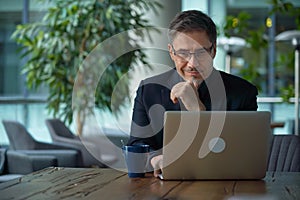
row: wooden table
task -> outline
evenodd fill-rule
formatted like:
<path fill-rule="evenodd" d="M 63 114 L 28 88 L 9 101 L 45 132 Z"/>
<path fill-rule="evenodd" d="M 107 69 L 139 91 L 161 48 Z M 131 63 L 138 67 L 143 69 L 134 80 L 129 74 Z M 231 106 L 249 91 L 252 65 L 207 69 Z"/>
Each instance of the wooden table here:
<path fill-rule="evenodd" d="M 27 175 L 21 178 L 0 184 L 0 199 L 36 199 L 40 200 L 51 199 L 102 199 L 106 200 L 143 199 L 212 199 L 256 199 L 265 200 L 276 199 L 280 200 L 287 199 L 300 199 L 300 173 L 267 173 L 266 179 L 255 181 L 162 181 L 152 176 L 152 174 L 147 174 L 145 178 L 128 178 L 126 173 L 117 171 L 112 169 L 101 169 L 91 168 L 87 169 L 77 168 L 49 168 Z"/>

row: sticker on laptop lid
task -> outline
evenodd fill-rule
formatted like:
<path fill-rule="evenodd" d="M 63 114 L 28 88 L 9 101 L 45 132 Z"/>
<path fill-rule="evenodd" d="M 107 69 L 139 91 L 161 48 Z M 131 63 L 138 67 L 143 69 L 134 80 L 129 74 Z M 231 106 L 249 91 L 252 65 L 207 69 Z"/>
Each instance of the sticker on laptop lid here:
<path fill-rule="evenodd" d="M 223 139 L 219 137 L 214 137 L 216 138 L 212 138 L 209 142 L 208 147 L 209 145 L 209 150 L 215 153 L 222 153 L 220 152 L 224 151 L 225 147 L 226 147 L 226 143 L 225 143 L 224 139 Z"/>

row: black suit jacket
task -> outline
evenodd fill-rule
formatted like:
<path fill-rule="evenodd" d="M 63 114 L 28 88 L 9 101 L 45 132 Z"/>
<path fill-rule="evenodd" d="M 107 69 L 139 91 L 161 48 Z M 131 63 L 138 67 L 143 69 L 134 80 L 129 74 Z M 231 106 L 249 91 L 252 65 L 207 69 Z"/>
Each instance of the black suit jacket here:
<path fill-rule="evenodd" d="M 184 81 L 178 74 L 176 70 L 173 69 L 162 74 L 141 81 L 136 96 L 134 103 L 133 114 L 131 128 L 130 138 L 128 142 L 129 145 L 136 144 L 149 144 L 152 150 L 158 150 L 162 148 L 163 142 L 163 122 L 164 112 L 172 110 L 185 110 L 184 106 L 180 103 L 174 104 L 170 98 L 170 92 L 173 86 L 179 82 Z M 218 70 L 214 69 L 212 74 L 198 87 L 199 97 L 205 106 L 207 110 L 231 110 L 235 111 L 242 110 L 257 110 L 257 104 L 256 97 L 258 93 L 256 87 L 245 80 Z"/>

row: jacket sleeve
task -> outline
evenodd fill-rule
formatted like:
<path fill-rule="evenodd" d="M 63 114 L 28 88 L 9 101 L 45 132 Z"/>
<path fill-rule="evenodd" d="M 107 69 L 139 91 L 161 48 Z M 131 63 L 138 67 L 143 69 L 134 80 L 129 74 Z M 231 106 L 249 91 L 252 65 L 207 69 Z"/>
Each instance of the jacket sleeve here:
<path fill-rule="evenodd" d="M 145 87 L 143 81 L 139 85 L 134 102 L 133 112 L 131 124 L 130 137 L 127 145 L 146 144 L 150 145 L 150 151 L 147 164 L 147 171 L 153 171 L 153 169 L 150 162 L 153 157 L 162 154 L 161 150 L 162 142 L 162 130 L 157 133 L 154 131 L 151 125 L 151 118 L 149 115 L 149 108 L 151 107 L 151 103 L 149 103 L 149 98 L 152 98 L 145 95 Z M 145 101 L 145 97 L 148 100 L 148 101 Z"/>
<path fill-rule="evenodd" d="M 135 97 L 131 124 L 130 137 L 127 145 L 140 144 L 146 144 L 150 145 L 150 148 L 154 150 L 161 148 L 162 142 L 161 140 L 162 130 L 154 131 L 153 128 L 154 123 L 156 123 L 156 120 L 151 119 L 153 113 L 149 112 L 151 108 L 156 102 L 155 98 L 160 98 L 158 97 L 152 97 L 148 96 L 153 92 L 145 92 L 147 86 L 152 88 L 156 86 L 151 85 L 145 86 L 143 80 L 140 84 Z"/>
<path fill-rule="evenodd" d="M 258 109 L 257 100 L 258 91 L 256 87 L 254 86 L 253 86 L 247 90 L 247 94 L 245 99 L 244 101 L 243 110 L 256 111 Z"/>

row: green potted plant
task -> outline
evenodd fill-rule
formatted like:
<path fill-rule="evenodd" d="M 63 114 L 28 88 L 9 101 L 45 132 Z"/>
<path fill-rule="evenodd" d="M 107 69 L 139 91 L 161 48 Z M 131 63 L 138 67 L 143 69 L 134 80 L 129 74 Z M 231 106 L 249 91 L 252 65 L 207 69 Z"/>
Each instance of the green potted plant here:
<path fill-rule="evenodd" d="M 127 34 L 125 39 L 120 40 L 120 48 L 124 45 L 130 46 L 135 50 L 124 55 L 112 62 L 96 91 L 91 91 L 85 90 L 77 91 L 77 95 L 81 96 L 81 101 L 74 104 L 72 109 L 72 93 L 75 80 L 77 76 L 77 86 L 86 81 L 80 78 L 86 78 L 86 74 L 93 74 L 97 73 L 91 68 L 83 68 L 82 62 L 86 59 L 89 53 L 99 44 L 109 38 L 119 33 L 129 30 L 133 30 L 141 28 L 151 31 L 155 30 L 147 19 L 145 19 L 145 13 L 152 11 L 156 12 L 161 6 L 157 1 L 139 0 L 91 0 L 87 1 L 73 0 L 55 0 L 47 2 L 51 4 L 50 5 L 42 21 L 22 25 L 18 25 L 11 37 L 20 45 L 22 57 L 27 57 L 27 59 L 22 72 L 26 74 L 28 87 L 36 89 L 44 85 L 48 86 L 49 94 L 47 101 L 47 108 L 54 117 L 60 118 L 69 123 L 73 123 L 73 111 L 76 115 L 77 134 L 82 134 L 83 127 L 87 116 L 93 112 L 87 99 L 91 98 L 95 98 L 95 106 L 100 109 L 105 110 L 112 110 L 111 97 L 114 88 L 119 80 L 135 63 L 140 62 L 149 67 L 145 53 L 141 51 L 139 45 L 135 40 L 147 37 L 137 32 L 134 36 Z M 113 110 L 117 113 L 124 103 L 129 98 L 128 89 L 128 84 L 123 84 L 120 90 L 121 94 L 116 97 Z"/>

